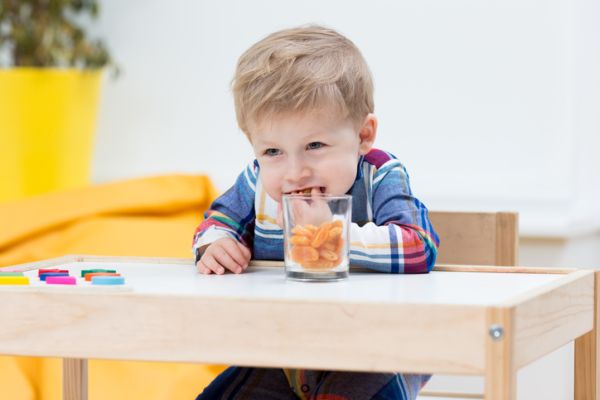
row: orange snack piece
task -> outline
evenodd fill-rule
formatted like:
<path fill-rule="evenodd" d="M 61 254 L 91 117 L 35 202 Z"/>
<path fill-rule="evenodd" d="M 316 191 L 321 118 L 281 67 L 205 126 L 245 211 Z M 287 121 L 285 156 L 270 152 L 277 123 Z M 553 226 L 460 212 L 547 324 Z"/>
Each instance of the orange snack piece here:
<path fill-rule="evenodd" d="M 294 245 L 306 246 L 310 244 L 310 238 L 306 236 L 299 234 L 291 237 L 290 242 Z"/>
<path fill-rule="evenodd" d="M 319 254 L 317 250 L 309 246 L 296 245 L 292 247 L 292 259 L 300 263 L 307 261 L 317 261 L 319 258 Z"/>
<path fill-rule="evenodd" d="M 291 231 L 294 236 L 291 237 L 294 237 L 299 236 L 312 237 L 313 233 L 314 232 L 305 227 L 300 225 L 297 225 L 293 227 Z"/>
<path fill-rule="evenodd" d="M 319 252 L 319 257 L 330 261 L 336 261 L 338 258 L 338 254 L 335 253 L 335 252 L 324 249 L 321 249 Z"/>
<path fill-rule="evenodd" d="M 314 236 L 310 244 L 314 249 L 318 248 L 322 245 L 324 244 L 328 237 L 329 231 L 327 226 L 323 225 L 318 230 Z"/>
<path fill-rule="evenodd" d="M 336 244 L 331 242 L 332 241 L 327 241 L 329 242 L 324 243 L 322 247 L 320 248 L 322 249 L 331 251 L 335 253 L 337 251 L 335 251 L 337 246 Z"/>
<path fill-rule="evenodd" d="M 293 227 L 290 240 L 291 248 L 291 259 L 308 269 L 328 269 L 338 266 L 342 259 L 341 252 L 344 246 L 344 240 L 342 237 L 342 229 L 343 225 L 342 221 L 336 220 L 337 221 L 327 222 L 322 224 L 318 227 L 309 224 L 303 225 L 297 225 Z"/>
<path fill-rule="evenodd" d="M 340 227 L 332 227 L 328 232 L 328 240 L 331 241 L 335 240 L 336 239 L 341 236 L 342 232 L 342 228 Z"/>

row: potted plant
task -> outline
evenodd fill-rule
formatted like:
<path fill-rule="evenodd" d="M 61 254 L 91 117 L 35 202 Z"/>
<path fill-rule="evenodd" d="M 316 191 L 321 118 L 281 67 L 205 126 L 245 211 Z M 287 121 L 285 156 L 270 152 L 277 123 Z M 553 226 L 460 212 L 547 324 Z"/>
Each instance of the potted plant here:
<path fill-rule="evenodd" d="M 82 186 L 89 183 L 92 150 L 103 67 L 112 65 L 110 56 L 102 41 L 90 39 L 80 21 L 98 17 L 98 2 L 94 0 L 1 0 L 0 5 L 0 202 L 16 199 L 52 190 Z"/>

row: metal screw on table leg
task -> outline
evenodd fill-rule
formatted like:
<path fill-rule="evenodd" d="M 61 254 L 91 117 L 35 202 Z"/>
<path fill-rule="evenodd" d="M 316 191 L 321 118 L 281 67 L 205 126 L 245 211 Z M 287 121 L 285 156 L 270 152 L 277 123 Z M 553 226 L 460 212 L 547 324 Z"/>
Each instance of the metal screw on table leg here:
<path fill-rule="evenodd" d="M 491 325 L 489 331 L 490 337 L 491 335 L 492 340 L 497 341 L 502 340 L 504 334 L 503 327 L 500 325 Z"/>

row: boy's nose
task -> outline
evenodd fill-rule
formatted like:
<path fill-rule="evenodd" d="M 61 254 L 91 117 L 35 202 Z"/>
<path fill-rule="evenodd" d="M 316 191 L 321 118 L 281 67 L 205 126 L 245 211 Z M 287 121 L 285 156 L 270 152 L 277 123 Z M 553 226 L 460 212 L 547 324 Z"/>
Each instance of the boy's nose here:
<path fill-rule="evenodd" d="M 304 163 L 299 161 L 296 161 L 291 163 L 287 166 L 286 173 L 285 177 L 288 182 L 296 183 L 301 181 L 311 176 L 311 172 L 309 166 Z"/>

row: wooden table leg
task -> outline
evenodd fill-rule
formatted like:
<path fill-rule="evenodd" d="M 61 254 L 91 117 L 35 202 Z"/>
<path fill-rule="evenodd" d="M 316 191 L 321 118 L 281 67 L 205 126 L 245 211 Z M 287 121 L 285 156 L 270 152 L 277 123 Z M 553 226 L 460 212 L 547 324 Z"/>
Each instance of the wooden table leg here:
<path fill-rule="evenodd" d="M 512 330 L 512 311 L 504 309 L 491 309 L 487 318 L 488 336 L 486 342 L 486 356 L 485 393 L 484 400 L 516 400 L 516 370 L 514 364 L 514 358 Z"/>
<path fill-rule="evenodd" d="M 71 359 L 65 358 L 63 361 L 63 400 L 87 400 L 88 396 L 87 389 L 88 370 L 87 365 L 87 359 Z"/>
<path fill-rule="evenodd" d="M 597 364 L 600 356 L 598 343 L 599 339 L 599 324 L 600 320 L 599 293 L 599 284 L 600 272 L 596 272 L 594 282 L 594 322 L 592 331 L 575 340 L 575 364 L 574 387 L 574 400 L 600 400 L 599 370 Z"/>

